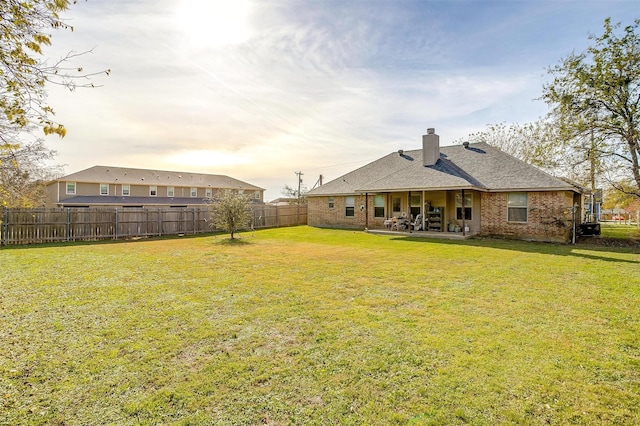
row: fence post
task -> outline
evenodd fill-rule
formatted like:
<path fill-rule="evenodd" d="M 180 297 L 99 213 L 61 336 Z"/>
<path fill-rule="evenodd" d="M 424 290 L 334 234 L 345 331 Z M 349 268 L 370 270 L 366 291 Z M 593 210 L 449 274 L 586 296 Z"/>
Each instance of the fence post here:
<path fill-rule="evenodd" d="M 67 212 L 66 219 L 66 240 L 67 242 L 70 241 L 71 228 L 70 219 L 71 221 L 70 208 L 66 208 L 66 214 Z"/>
<path fill-rule="evenodd" d="M 196 220 L 195 207 L 192 208 L 192 213 L 193 229 L 193 233 L 195 236 L 196 232 Z"/>
<path fill-rule="evenodd" d="M 162 210 L 159 206 L 158 209 L 158 236 L 162 236 L 162 219 L 161 221 Z"/>
<path fill-rule="evenodd" d="M 8 240 L 9 228 L 8 230 L 9 225 L 8 220 L 9 222 L 9 212 L 7 207 L 4 207 L 4 218 L 3 222 L 4 236 L 4 241 L 3 245 L 8 246 Z"/>
<path fill-rule="evenodd" d="M 114 229 L 114 239 L 117 240 L 118 238 L 118 207 L 114 208 L 114 220 L 115 224 Z"/>

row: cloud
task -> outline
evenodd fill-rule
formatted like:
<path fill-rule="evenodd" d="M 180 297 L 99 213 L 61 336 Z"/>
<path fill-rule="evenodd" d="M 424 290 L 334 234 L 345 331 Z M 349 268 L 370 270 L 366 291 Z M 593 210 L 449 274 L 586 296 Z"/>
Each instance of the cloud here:
<path fill-rule="evenodd" d="M 326 180 L 392 151 L 419 147 L 426 127 L 435 127 L 445 145 L 479 130 L 489 123 L 536 120 L 546 108 L 532 100 L 539 95 L 544 79 L 544 68 L 575 47 L 587 44 L 587 31 L 598 31 L 605 16 L 589 16 L 589 11 L 609 10 L 599 2 L 590 2 L 577 12 L 570 2 L 478 2 L 340 1 L 198 2 L 194 0 L 116 0 L 79 3 L 70 12 L 74 33 L 55 33 L 53 53 L 95 48 L 92 54 L 77 59 L 86 70 L 112 69 L 111 77 L 95 77 L 101 88 L 70 94 L 54 87 L 49 98 L 57 112 L 57 118 L 68 126 L 68 136 L 54 147 L 72 172 L 98 163 L 227 174 L 269 188 L 268 198 L 276 198 L 284 184 L 295 184 L 294 170 L 308 170 L 307 180 L 326 169 Z M 614 5 L 619 16 L 630 13 L 631 3 L 603 2 Z M 235 9 L 220 8 L 231 3 L 243 6 Z"/>

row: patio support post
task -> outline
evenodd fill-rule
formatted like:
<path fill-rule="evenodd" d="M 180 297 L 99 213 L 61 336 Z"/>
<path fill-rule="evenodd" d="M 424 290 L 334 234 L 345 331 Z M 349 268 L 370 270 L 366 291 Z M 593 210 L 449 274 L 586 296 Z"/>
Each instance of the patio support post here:
<path fill-rule="evenodd" d="M 411 211 L 411 192 L 409 189 L 408 194 L 408 213 L 409 211 L 408 217 L 409 221 L 408 228 L 410 234 L 411 232 L 411 222 L 412 218 Z"/>
<path fill-rule="evenodd" d="M 368 199 L 368 193 L 365 193 L 365 229 L 368 230 L 369 226 L 369 218 Z"/>
<path fill-rule="evenodd" d="M 427 212 L 425 206 L 425 197 L 426 193 L 423 189 L 422 194 L 421 203 L 422 223 L 422 230 L 426 232 L 426 218 Z"/>
<path fill-rule="evenodd" d="M 465 230 L 466 226 L 465 220 L 466 218 L 466 213 L 465 194 L 465 190 L 461 188 L 462 208 L 462 230 L 463 238 L 466 234 Z"/>

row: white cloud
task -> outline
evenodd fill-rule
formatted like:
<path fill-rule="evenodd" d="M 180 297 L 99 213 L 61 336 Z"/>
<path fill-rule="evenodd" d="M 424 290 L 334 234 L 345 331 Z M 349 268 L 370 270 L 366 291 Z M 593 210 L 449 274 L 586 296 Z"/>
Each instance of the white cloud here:
<path fill-rule="evenodd" d="M 427 127 L 435 127 L 445 145 L 481 129 L 488 123 L 535 120 L 545 109 L 532 101 L 541 91 L 543 68 L 576 44 L 559 36 L 565 32 L 584 43 L 588 31 L 597 31 L 604 15 L 586 23 L 584 14 L 571 21 L 571 7 L 560 5 L 548 10 L 534 2 L 511 4 L 487 2 L 333 2 L 288 2 L 130 0 L 80 3 L 71 10 L 75 32 L 54 36 L 54 53 L 95 48 L 93 54 L 77 59 L 89 71 L 111 68 L 112 76 L 94 78 L 101 88 L 71 94 L 52 88 L 50 101 L 69 130 L 68 137 L 54 145 L 69 173 L 98 163 L 128 166 L 224 173 L 268 188 L 267 198 L 276 198 L 284 184 L 295 184 L 294 170 L 307 170 L 306 180 L 324 171 L 328 180 L 355 167 L 394 150 L 417 148 Z M 621 9 L 633 9 L 624 3 L 612 3 Z M 591 8 L 600 10 L 600 2 L 589 2 Z M 558 19 L 565 23 L 566 30 L 558 27 Z"/>

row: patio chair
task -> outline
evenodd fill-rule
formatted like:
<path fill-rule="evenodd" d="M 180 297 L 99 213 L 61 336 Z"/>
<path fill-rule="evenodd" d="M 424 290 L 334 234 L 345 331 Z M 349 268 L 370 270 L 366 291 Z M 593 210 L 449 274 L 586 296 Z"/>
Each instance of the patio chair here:
<path fill-rule="evenodd" d="M 418 214 L 415 219 L 411 224 L 413 230 L 422 230 L 422 215 L 420 214 Z"/>

